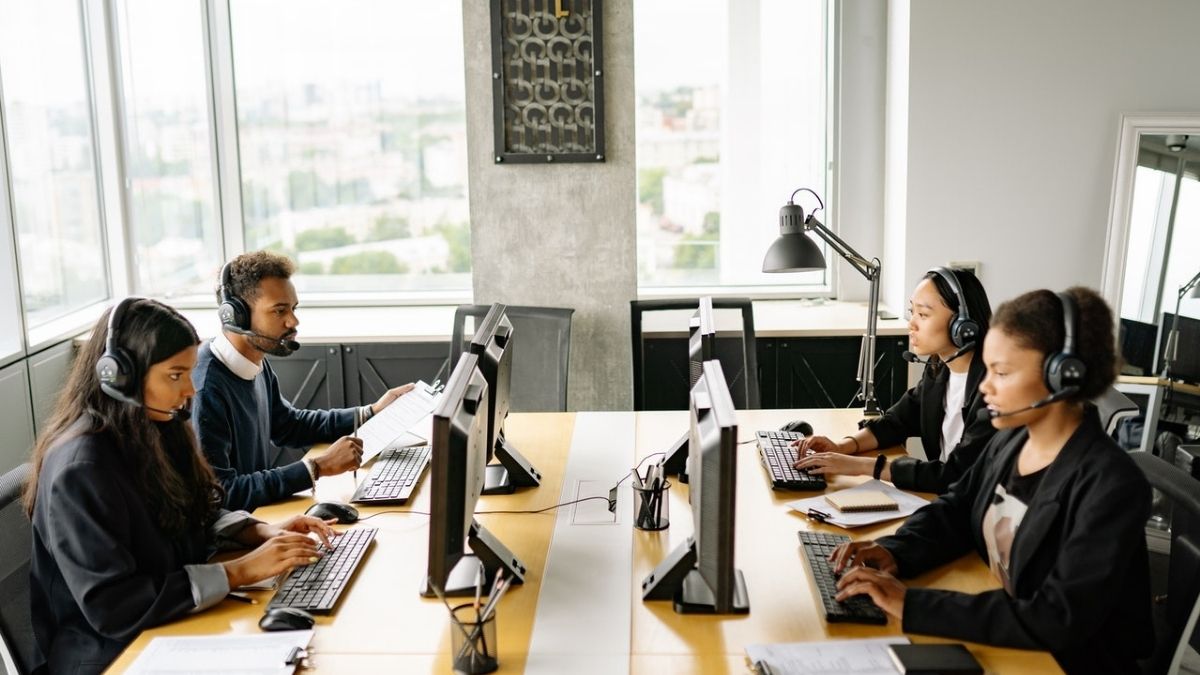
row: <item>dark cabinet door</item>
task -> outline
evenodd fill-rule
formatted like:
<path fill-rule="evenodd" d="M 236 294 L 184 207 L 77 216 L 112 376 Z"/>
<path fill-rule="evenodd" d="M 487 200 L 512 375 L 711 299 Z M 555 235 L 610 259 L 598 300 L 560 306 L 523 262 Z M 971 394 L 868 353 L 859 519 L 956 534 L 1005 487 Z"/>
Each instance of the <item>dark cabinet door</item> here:
<path fill-rule="evenodd" d="M 426 343 L 378 343 L 343 345 L 342 354 L 346 376 L 346 395 L 347 405 L 362 405 L 377 401 L 387 389 L 418 380 L 430 382 L 439 377 L 446 379 L 449 371 L 445 367 L 448 360 L 449 346 L 448 342 Z"/>
<path fill-rule="evenodd" d="M 325 409 L 347 407 L 340 344 L 304 344 L 299 350 L 287 357 L 268 356 L 271 366 L 278 378 L 282 395 L 296 408 L 307 409 Z"/>
<path fill-rule="evenodd" d="M 856 381 L 861 338 L 831 337 L 825 338 L 780 339 L 777 346 L 776 405 L 781 408 L 822 408 L 861 407 L 861 402 L 854 400 L 860 384 Z M 894 337 L 878 337 L 876 348 L 875 379 L 876 397 L 882 409 L 887 409 L 904 393 L 907 382 L 907 370 L 900 354 L 905 348 L 907 339 Z"/>
<path fill-rule="evenodd" d="M 643 371 L 644 401 L 644 410 L 687 410 L 689 405 L 690 375 L 687 338 L 645 338 L 644 343 L 644 367 Z M 746 377 L 742 341 L 740 337 L 717 337 L 714 356 L 721 362 L 735 408 L 747 410 Z M 763 388 L 763 340 L 757 340 L 756 345 L 759 362 L 759 381 L 760 395 Z M 766 400 L 761 400 L 761 406 L 766 407 Z"/>

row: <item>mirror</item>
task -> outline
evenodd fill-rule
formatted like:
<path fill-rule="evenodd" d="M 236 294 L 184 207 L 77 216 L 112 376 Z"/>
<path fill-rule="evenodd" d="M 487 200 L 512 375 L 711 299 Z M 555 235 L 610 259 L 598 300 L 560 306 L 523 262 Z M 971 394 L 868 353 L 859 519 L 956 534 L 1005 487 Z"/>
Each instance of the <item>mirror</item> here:
<path fill-rule="evenodd" d="M 1123 118 L 1110 216 L 1108 244 L 1104 264 L 1104 295 L 1121 317 L 1120 331 L 1126 374 L 1144 375 L 1161 374 L 1165 366 L 1163 357 L 1174 352 L 1166 347 L 1174 325 L 1180 333 L 1174 353 L 1182 357 L 1200 337 L 1200 299 L 1194 286 L 1200 267 L 1200 165 L 1200 115 L 1190 116 L 1144 116 Z M 1191 380 L 1200 375 L 1182 372 L 1177 366 L 1168 375 Z M 1164 313 L 1168 324 L 1162 329 Z M 1181 367 L 1179 358 L 1171 363 Z M 1176 326 L 1175 315 L 1181 316 Z"/>

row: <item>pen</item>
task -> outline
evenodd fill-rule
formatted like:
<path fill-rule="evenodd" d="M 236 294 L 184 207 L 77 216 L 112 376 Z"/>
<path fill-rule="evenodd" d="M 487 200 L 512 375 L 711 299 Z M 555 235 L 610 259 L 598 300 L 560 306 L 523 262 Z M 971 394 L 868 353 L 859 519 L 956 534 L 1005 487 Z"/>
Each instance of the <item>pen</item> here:
<path fill-rule="evenodd" d="M 229 599 L 248 604 L 258 604 L 258 601 L 251 597 L 242 593 L 234 592 L 229 592 L 226 597 Z"/>
<path fill-rule="evenodd" d="M 765 660 L 761 660 L 753 663 L 754 672 L 758 675 L 773 675 L 773 671 L 769 665 Z"/>
<path fill-rule="evenodd" d="M 359 423 L 359 419 L 362 413 L 359 409 L 354 416 L 352 438 L 357 438 L 357 434 Z M 353 472 L 353 480 L 357 486 L 357 465 Z"/>
<path fill-rule="evenodd" d="M 824 523 L 831 517 L 831 514 L 820 511 L 814 508 L 809 508 L 806 514 L 808 517 L 819 522 Z"/>

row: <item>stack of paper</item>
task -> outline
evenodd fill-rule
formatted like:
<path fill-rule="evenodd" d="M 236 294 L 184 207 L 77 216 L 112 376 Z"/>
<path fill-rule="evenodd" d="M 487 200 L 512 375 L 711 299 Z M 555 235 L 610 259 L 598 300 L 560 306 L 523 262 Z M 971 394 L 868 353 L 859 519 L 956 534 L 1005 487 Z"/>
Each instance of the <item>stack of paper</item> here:
<path fill-rule="evenodd" d="M 857 527 L 908 516 L 929 502 L 924 499 L 902 491 L 889 484 L 879 480 L 869 480 L 855 487 L 833 493 L 828 496 L 839 495 L 860 491 L 874 491 L 881 492 L 895 501 L 898 506 L 897 510 L 864 512 L 843 512 L 830 508 L 825 495 L 820 495 L 787 503 L 787 506 L 805 515 L 812 509 L 830 514 L 824 522 L 846 528 Z"/>
<path fill-rule="evenodd" d="M 358 435 L 363 441 L 363 463 L 369 461 L 391 445 L 404 446 L 429 442 L 432 428 L 432 414 L 442 395 L 440 390 L 420 380 L 412 390 L 393 402 L 358 428 Z"/>
<path fill-rule="evenodd" d="M 909 639 L 903 636 L 881 638 L 759 645 L 750 645 L 746 647 L 747 658 L 759 673 L 766 672 L 772 675 L 896 675 L 897 671 L 892 661 L 888 647 L 893 644 L 909 644 Z"/>
<path fill-rule="evenodd" d="M 295 671 L 313 635 L 313 630 L 240 635 L 169 637 L 155 637 L 137 658 L 127 672 L 133 675 L 196 673 L 236 673 L 246 675 L 287 675 Z"/>

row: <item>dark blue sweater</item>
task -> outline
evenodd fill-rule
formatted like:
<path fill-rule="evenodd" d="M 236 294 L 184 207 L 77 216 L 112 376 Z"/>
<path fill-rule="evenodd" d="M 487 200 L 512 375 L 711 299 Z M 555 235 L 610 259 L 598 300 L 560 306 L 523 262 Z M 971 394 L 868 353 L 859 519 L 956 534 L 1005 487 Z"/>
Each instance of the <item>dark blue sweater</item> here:
<path fill-rule="evenodd" d="M 299 461 L 277 466 L 282 447 L 294 447 L 333 441 L 352 432 L 355 409 L 319 410 L 298 410 L 282 397 L 277 378 L 268 362 L 264 360 L 262 372 L 253 380 L 241 379 L 214 355 L 210 340 L 200 346 L 197 365 L 192 375 L 197 394 L 193 403 L 193 420 L 201 447 L 226 491 L 225 507 L 231 510 L 251 510 L 313 486 L 307 468 Z"/>

